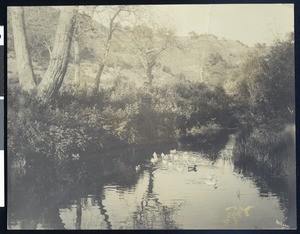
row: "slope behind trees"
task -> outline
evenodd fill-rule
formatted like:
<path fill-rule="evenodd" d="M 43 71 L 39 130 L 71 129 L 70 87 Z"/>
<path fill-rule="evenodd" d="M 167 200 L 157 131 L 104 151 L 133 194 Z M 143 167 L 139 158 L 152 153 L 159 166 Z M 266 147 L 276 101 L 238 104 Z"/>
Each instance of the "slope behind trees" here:
<path fill-rule="evenodd" d="M 153 70 L 158 61 L 158 60 L 167 49 L 172 48 L 179 47 L 175 34 L 175 30 L 171 28 L 165 27 L 159 27 L 155 26 L 151 27 L 144 25 L 136 25 L 132 30 L 132 46 L 140 60 L 145 70 L 146 75 L 148 79 L 148 84 L 152 87 L 152 82 L 154 78 L 153 74 Z"/>

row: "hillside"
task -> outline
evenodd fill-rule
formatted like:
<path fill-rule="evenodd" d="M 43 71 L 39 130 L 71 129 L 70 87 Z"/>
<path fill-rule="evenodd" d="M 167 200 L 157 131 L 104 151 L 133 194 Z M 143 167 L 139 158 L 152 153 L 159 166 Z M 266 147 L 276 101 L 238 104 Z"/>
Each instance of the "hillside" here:
<path fill-rule="evenodd" d="M 252 49 L 238 41 L 221 38 L 208 34 L 202 34 L 196 38 L 188 36 L 178 38 L 182 48 L 180 49 L 170 49 L 165 52 L 161 58 L 153 71 L 155 78 L 153 82 L 157 85 L 168 85 L 186 80 L 194 82 L 205 82 L 212 85 L 223 84 L 226 71 L 242 62 L 244 57 Z M 59 10 L 54 8 L 32 7 L 25 7 L 25 20 L 30 52 L 34 64 L 35 72 L 38 76 L 42 76 L 47 66 L 49 59 L 49 48 L 53 42 L 59 15 Z M 143 85 L 145 77 L 145 73 L 141 64 L 136 56 L 130 46 L 130 34 L 124 32 L 115 36 L 102 79 L 102 88 L 114 86 L 116 78 L 122 78 L 131 80 L 139 85 Z M 82 59 L 81 64 L 82 69 L 81 76 L 88 84 L 92 84 L 97 71 L 99 62 L 103 53 L 104 45 L 104 37 L 87 32 L 80 39 L 81 50 L 91 51 L 92 55 L 90 59 Z M 14 60 L 12 31 L 9 21 L 8 28 L 8 38 L 9 64 L 8 69 L 10 73 L 16 75 L 14 70 L 9 68 L 14 66 Z M 71 52 L 70 63 L 65 82 L 71 81 L 73 76 L 73 52 Z M 97 22 L 93 22 L 97 31 L 102 32 L 104 27 Z"/>

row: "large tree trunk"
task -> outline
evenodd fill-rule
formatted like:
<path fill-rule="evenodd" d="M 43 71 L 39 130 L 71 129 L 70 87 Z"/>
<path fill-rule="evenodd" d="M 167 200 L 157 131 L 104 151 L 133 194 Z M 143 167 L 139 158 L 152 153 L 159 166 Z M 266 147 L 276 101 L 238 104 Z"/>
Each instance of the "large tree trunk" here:
<path fill-rule="evenodd" d="M 74 38 L 74 54 L 75 70 L 74 79 L 74 83 L 76 86 L 80 86 L 81 85 L 80 82 L 81 84 L 80 77 L 80 59 L 79 55 L 80 51 L 79 42 L 79 38 L 75 37 L 77 38 Z"/>
<path fill-rule="evenodd" d="M 15 52 L 17 63 L 17 67 L 19 79 L 19 82 L 22 88 L 27 91 L 31 91 L 36 85 L 36 82 L 32 66 L 32 64 L 28 49 L 24 19 L 24 11 L 23 7 L 10 7 L 11 13 L 13 33 Z"/>
<path fill-rule="evenodd" d="M 69 60 L 70 49 L 72 37 L 74 32 L 74 28 L 75 22 L 74 17 L 78 7 L 72 6 L 62 6 L 56 33 L 54 45 L 51 58 L 49 65 L 39 86 L 39 96 L 45 100 L 51 99 L 56 96 L 63 82 L 66 73 Z"/>

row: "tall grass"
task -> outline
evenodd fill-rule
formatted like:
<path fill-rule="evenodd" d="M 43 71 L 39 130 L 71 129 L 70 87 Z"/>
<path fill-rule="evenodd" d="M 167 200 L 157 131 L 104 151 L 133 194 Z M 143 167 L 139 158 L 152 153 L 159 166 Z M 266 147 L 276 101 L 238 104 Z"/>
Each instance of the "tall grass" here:
<path fill-rule="evenodd" d="M 260 170 L 261 170 L 266 174 L 272 175 L 281 176 L 287 175 L 290 171 L 294 161 L 295 161 L 295 130 L 294 125 L 287 125 L 284 130 L 268 129 L 265 128 L 263 129 L 254 128 L 251 132 L 245 133 L 246 132 L 240 133 L 238 138 L 233 152 L 235 165 L 239 167 L 249 167 L 247 168 L 255 167 Z"/>

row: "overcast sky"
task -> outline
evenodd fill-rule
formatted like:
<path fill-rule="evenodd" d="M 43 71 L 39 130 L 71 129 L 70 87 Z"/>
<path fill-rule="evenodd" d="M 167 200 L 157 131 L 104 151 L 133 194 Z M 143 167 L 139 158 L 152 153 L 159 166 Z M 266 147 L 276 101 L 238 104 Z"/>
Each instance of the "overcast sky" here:
<path fill-rule="evenodd" d="M 177 28 L 179 35 L 187 35 L 190 31 L 194 31 L 200 34 L 203 33 L 210 33 L 220 37 L 224 37 L 230 39 L 239 40 L 251 46 L 258 42 L 262 43 L 264 42 L 268 44 L 272 42 L 276 36 L 279 37 L 284 35 L 288 32 L 294 31 L 294 9 L 292 4 L 222 4 L 220 5 L 166 5 L 152 6 L 155 13 L 153 14 L 158 14 L 162 20 L 166 20 Z"/>

